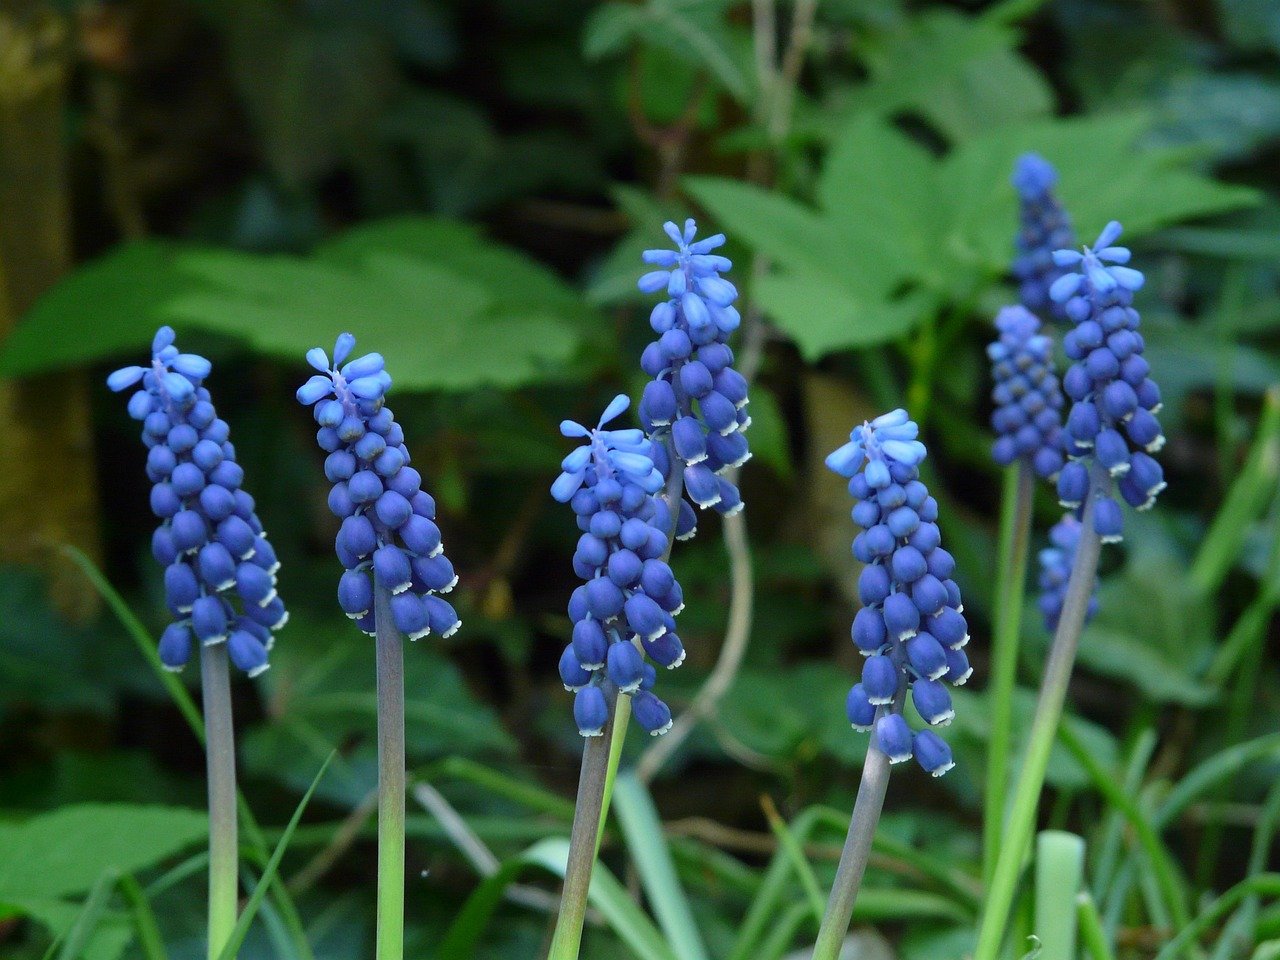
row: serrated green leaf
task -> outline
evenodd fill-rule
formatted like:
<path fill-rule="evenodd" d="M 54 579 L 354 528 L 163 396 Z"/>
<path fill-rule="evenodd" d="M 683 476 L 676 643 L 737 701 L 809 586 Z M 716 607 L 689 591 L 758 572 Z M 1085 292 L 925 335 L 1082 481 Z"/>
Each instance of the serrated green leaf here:
<path fill-rule="evenodd" d="M 1020 36 L 991 18 L 967 16 L 951 10 L 933 10 L 905 20 L 902 28 L 869 54 L 871 83 L 854 98 L 858 107 L 890 114 L 905 110 L 922 116 L 955 143 L 1005 124 L 1047 114 L 1053 107 L 1053 96 L 1043 77 L 1017 52 Z"/>
<path fill-rule="evenodd" d="M 0 824 L 0 899 L 55 899 L 87 891 L 107 870 L 131 874 L 153 866 L 200 841 L 207 834 L 208 822 L 205 812 L 175 807 L 116 804 L 84 804 L 65 807 L 18 824 Z"/>

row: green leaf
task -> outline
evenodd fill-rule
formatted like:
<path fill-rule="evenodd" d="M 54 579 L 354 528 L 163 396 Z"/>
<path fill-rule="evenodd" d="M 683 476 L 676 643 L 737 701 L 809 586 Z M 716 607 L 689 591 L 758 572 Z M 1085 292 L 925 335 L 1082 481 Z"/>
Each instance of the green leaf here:
<path fill-rule="evenodd" d="M 750 444 L 754 459 L 769 466 L 782 478 L 790 479 L 794 472 L 788 436 L 788 426 L 776 399 L 770 390 L 757 382 L 751 385 L 749 411 L 751 417 Z"/>
<path fill-rule="evenodd" d="M 0 376 L 24 376 L 148 348 L 156 327 L 159 308 L 171 295 L 190 286 L 174 266 L 178 246 L 168 241 L 146 240 L 119 245 L 106 255 L 79 268 L 41 297 L 7 338 L 0 353 Z"/>
<path fill-rule="evenodd" d="M 640 878 L 650 905 L 667 940 L 679 960 L 706 960 L 708 953 L 690 907 L 687 895 L 680 883 L 657 811 L 647 790 L 632 772 L 624 772 L 617 777 L 614 792 L 614 805 L 627 847 Z"/>
<path fill-rule="evenodd" d="M 149 242 L 127 246 L 69 276 L 32 309 L 0 352 L 0 374 L 23 375 L 145 350 L 157 324 L 171 322 L 237 338 L 266 354 L 297 363 L 310 346 L 329 345 L 339 331 L 351 329 L 368 348 L 394 354 L 393 376 L 401 387 L 423 390 L 462 390 L 485 386 L 512 387 L 535 381 L 563 378 L 597 317 L 569 287 L 540 265 L 487 239 L 471 227 L 444 220 L 397 218 L 363 226 L 322 245 L 309 257 L 259 255 L 188 245 Z"/>
<path fill-rule="evenodd" d="M 507 887 L 531 867 L 563 877 L 568 854 L 568 841 L 562 838 L 551 838 L 539 842 L 504 862 L 498 871 L 479 885 L 456 915 L 437 951 L 438 960 L 468 960 L 479 955 L 478 947 L 485 930 Z M 603 864 L 597 863 L 592 874 L 588 896 L 589 903 L 602 914 L 606 923 L 631 950 L 635 956 L 651 960 L 677 960 L 658 931 Z"/>
<path fill-rule="evenodd" d="M 589 15 L 583 34 L 582 48 L 584 56 L 590 60 L 596 60 L 622 52 L 644 22 L 644 10 L 630 3 L 610 2 L 597 8 Z"/>
<path fill-rule="evenodd" d="M 888 113 L 903 111 L 920 114 L 950 140 L 959 141 L 1002 125 L 1049 113 L 1054 101 L 1046 80 L 1016 51 L 1021 36 L 990 18 L 966 16 L 952 10 L 933 10 L 905 20 L 902 28 L 868 54 L 871 83 L 854 98 L 858 106 Z"/>
<path fill-rule="evenodd" d="M 106 872 L 133 873 L 155 865 L 200 841 L 208 832 L 207 814 L 189 809 L 156 805 L 84 804 L 62 808 L 18 824 L 0 824 L 0 898 L 53 899 L 85 892 Z"/>

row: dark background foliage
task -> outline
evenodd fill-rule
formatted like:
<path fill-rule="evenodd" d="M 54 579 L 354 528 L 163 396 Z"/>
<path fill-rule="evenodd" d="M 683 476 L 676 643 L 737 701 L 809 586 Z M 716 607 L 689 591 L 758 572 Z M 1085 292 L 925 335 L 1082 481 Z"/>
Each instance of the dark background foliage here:
<path fill-rule="evenodd" d="M 661 220 L 689 215 L 729 235 L 735 278 L 764 320 L 745 491 L 755 585 L 750 646 L 728 694 L 652 784 L 710 951 L 724 957 L 776 843 L 767 812 L 790 819 L 815 803 L 848 810 L 865 741 L 845 723 L 841 704 L 857 660 L 847 638 L 855 582 L 844 490 L 820 465 L 855 421 L 905 401 L 922 423 L 975 638 L 976 677 L 949 732 L 959 767 L 939 783 L 911 770 L 895 775 L 884 829 L 890 837 L 970 876 L 979 846 L 987 635 L 1000 479 L 988 459 L 986 343 L 993 311 L 1014 296 L 1005 271 L 1017 219 L 1007 173 L 1018 152 L 1039 149 L 1062 169 L 1062 195 L 1084 238 L 1120 218 L 1149 281 L 1141 299 L 1152 365 L 1167 395 L 1169 493 L 1106 558 L 1102 614 L 1087 634 L 1070 701 L 1073 728 L 1108 775 L 1118 776 L 1156 738 L 1132 791 L 1151 806 L 1195 765 L 1276 727 L 1276 509 L 1280 303 L 1280 9 L 1264 0 L 1006 0 L 997 4 L 827 0 L 794 45 L 806 5 L 701 0 L 591 3 L 580 0 L 370 0 L 42 3 L 12 0 L 0 14 L 0 409 L 0 813 L 0 955 L 36 958 L 71 922 L 98 868 L 67 855 L 121 835 L 148 837 L 156 849 L 134 851 L 172 957 L 201 952 L 201 875 L 164 877 L 198 849 L 203 768 L 199 747 L 129 636 L 57 544 L 72 543 L 93 557 L 153 633 L 164 621 L 140 443 L 104 374 L 141 356 L 157 324 L 173 323 L 182 345 L 214 360 L 212 388 L 284 565 L 279 587 L 293 614 L 262 680 L 235 687 L 243 787 L 262 824 L 282 825 L 330 748 L 340 752 L 284 862 L 317 957 L 369 955 L 374 846 L 366 809 L 374 778 L 372 648 L 337 611 L 331 522 L 309 416 L 293 401 L 305 349 L 348 329 L 389 358 L 393 407 L 441 508 L 465 626 L 456 636 L 408 650 L 410 765 L 501 859 L 566 828 L 580 747 L 556 673 L 576 528 L 546 493 L 564 449 L 557 421 L 589 418 L 619 389 L 638 395 L 647 306 L 634 287 L 642 248 L 662 245 Z M 1189 807 L 1165 834 L 1194 891 L 1222 890 L 1245 874 L 1250 840 L 1276 767 L 1274 749 Z M 674 559 L 687 596 L 685 668 L 661 679 L 676 708 L 689 704 L 722 647 L 732 582 L 716 517 Z M 476 866 L 432 813 L 417 807 L 410 825 L 410 945 L 425 957 L 478 882 Z M 879 956 L 956 957 L 972 919 L 907 896 L 920 885 L 908 862 L 887 855 L 873 865 Z M 1117 845 L 1120 831 L 1085 767 L 1060 749 L 1043 820 Z M 485 956 L 533 956 L 545 939 L 546 914 L 505 903 L 484 934 Z M 140 951 L 120 904 L 89 947 L 102 960 Z M 1120 942 L 1136 957 L 1159 939 L 1158 923 L 1122 900 Z M 244 955 L 294 956 L 287 923 L 268 912 Z M 1019 715 L 1028 719 L 1045 636 L 1031 609 Z M 762 70 L 752 32 L 761 11 L 775 12 L 782 67 Z M 826 825 L 809 850 L 825 884 L 840 830 Z M 607 928 L 587 934 L 591 958 L 630 955 Z M 630 858 L 611 831 L 604 860 L 625 881 Z M 1262 912 L 1254 940 L 1280 937 L 1280 914 Z M 1058 512 L 1047 491 L 1036 506 L 1041 537 Z M 341 822 L 366 825 L 349 846 L 337 846 Z M 1246 626 L 1225 667 L 1214 658 Z"/>

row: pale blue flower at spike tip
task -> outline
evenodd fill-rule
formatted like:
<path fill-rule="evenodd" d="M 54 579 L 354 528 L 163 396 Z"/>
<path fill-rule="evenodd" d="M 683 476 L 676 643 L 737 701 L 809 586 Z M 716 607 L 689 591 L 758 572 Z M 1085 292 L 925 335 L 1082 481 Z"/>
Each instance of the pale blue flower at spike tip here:
<path fill-rule="evenodd" d="M 930 729 L 913 732 L 900 708 L 908 691 L 918 714 L 930 726 L 945 726 L 955 716 L 946 684 L 962 685 L 972 673 L 964 648 L 970 638 L 958 586 L 952 578 L 954 559 L 941 545 L 937 503 L 920 480 L 918 468 L 927 453 L 906 411 L 898 409 L 854 428 L 849 441 L 826 458 L 827 467 L 849 480 L 848 489 L 857 502 L 852 511 L 853 521 L 864 529 L 853 539 L 853 555 L 865 565 L 858 583 L 862 606 L 852 622 L 852 640 L 865 658 L 861 682 L 851 688 L 846 705 L 849 722 L 858 730 L 874 730 L 877 744 L 893 764 L 914 757 L 929 774 L 939 777 L 954 765 L 949 745 Z"/>
<path fill-rule="evenodd" d="M 373 352 L 348 361 L 356 340 L 346 332 L 335 342 L 332 363 L 322 348 L 312 348 L 305 357 L 317 372 L 296 392 L 300 402 L 313 408 L 319 446 L 327 453 L 324 470 L 332 486 L 328 500 L 331 511 L 342 521 L 334 546 L 345 571 L 339 581 L 338 600 L 343 611 L 369 636 L 377 632 L 373 610 L 375 584 L 389 590 L 392 617 L 398 630 L 413 641 L 433 633 L 445 639 L 457 631 L 461 622 L 453 607 L 441 595 L 451 591 L 458 579 L 444 552 L 434 499 L 422 489 L 422 475 L 411 466 L 402 428 L 384 402 L 391 383 L 382 355 Z"/>
<path fill-rule="evenodd" d="M 733 515 L 744 507 L 737 487 L 725 475 L 751 457 L 745 433 L 752 420 L 747 412 L 748 392 L 746 380 L 733 368 L 734 356 L 726 341 L 741 321 L 734 302 L 739 294 L 733 284 L 720 275 L 733 267 L 727 258 L 711 253 L 726 242 L 721 233 L 696 241 L 696 222 L 689 218 L 682 229 L 670 221 L 663 227 L 677 249 L 645 250 L 644 261 L 660 268 L 643 275 L 637 284 L 644 293 L 666 292 L 668 298 L 654 306 L 649 321 L 658 338 L 645 347 L 640 365 L 652 379 L 646 386 L 638 409 L 643 427 L 656 444 L 653 456 L 662 475 L 670 475 L 672 455 L 680 463 L 685 494 L 702 509 L 712 508 L 723 515 Z M 683 540 L 695 534 L 696 518 L 693 508 L 682 498 L 677 519 L 676 537 Z"/>
<path fill-rule="evenodd" d="M 1132 306 L 1133 295 L 1144 283 L 1143 273 L 1129 267 L 1130 250 L 1114 245 L 1123 230 L 1114 220 L 1105 227 L 1092 247 L 1055 252 L 1056 263 L 1071 270 L 1052 284 L 1051 295 L 1075 326 L 1063 338 L 1063 349 L 1072 363 L 1063 378 L 1063 389 L 1072 404 L 1063 433 L 1064 448 L 1070 460 L 1058 477 L 1058 494 L 1063 506 L 1078 509 L 1089 496 L 1094 496 L 1094 529 L 1104 543 L 1120 541 L 1123 535 L 1123 517 L 1118 503 L 1110 494 L 1113 481 L 1125 501 L 1139 510 L 1149 509 L 1166 485 L 1160 465 L 1150 455 L 1163 447 L 1164 437 L 1156 415 L 1161 407 L 1161 392 L 1149 375 L 1138 313 Z"/>
<path fill-rule="evenodd" d="M 994 321 L 1000 336 L 987 348 L 995 384 L 992 395 L 995 405 L 991 421 L 998 436 L 992 448 L 993 459 L 1004 467 L 1020 459 L 1025 460 L 1041 478 L 1055 480 L 1064 463 L 1061 441 L 1061 412 L 1064 402 L 1059 382 L 1054 371 L 1052 340 L 1040 332 L 1041 321 L 1024 307 L 1010 306 L 1001 310 Z"/>
<path fill-rule="evenodd" d="M 655 445 L 640 429 L 604 429 L 630 406 L 628 398 L 621 394 L 608 405 L 594 429 L 566 420 L 561 425 L 562 435 L 586 441 L 562 460 L 562 472 L 550 489 L 555 500 L 572 505 L 581 534 L 573 558 L 574 572 L 585 582 L 573 592 L 567 610 L 573 625 L 572 641 L 562 653 L 559 668 L 564 687 L 575 694 L 574 716 L 583 737 L 600 736 L 609 720 L 609 694 L 614 690 L 631 697 L 632 713 L 641 727 L 657 737 L 673 725 L 669 707 L 653 693 L 658 666 L 674 670 L 686 657 L 673 619 L 684 607 L 682 590 L 665 559 L 672 516 L 664 499 L 655 496 L 666 484 L 654 460 Z"/>
<path fill-rule="evenodd" d="M 1063 319 L 1061 308 L 1051 300 L 1049 292 L 1053 283 L 1065 270 L 1053 260 L 1053 251 L 1075 245 L 1075 237 L 1070 220 L 1054 192 L 1058 179 L 1058 173 L 1051 163 L 1034 153 L 1026 153 L 1016 160 L 1012 181 L 1019 197 L 1020 229 L 1016 239 L 1016 255 L 1012 265 L 1012 273 L 1019 282 L 1020 300 L 1027 309 L 1045 318 Z"/>
<path fill-rule="evenodd" d="M 266 670 L 274 633 L 289 617 L 275 587 L 279 563 L 256 514 L 254 498 L 241 488 L 244 475 L 236 460 L 226 421 L 219 419 L 203 381 L 211 373 L 211 363 L 199 355 L 179 353 L 172 328 L 164 326 L 154 335 L 151 365 L 120 368 L 108 377 L 107 384 L 116 393 L 140 385 L 128 402 L 129 415 L 143 423 L 142 441 L 148 450 L 146 473 L 153 484 L 150 501 L 153 512 L 162 521 L 152 539 L 153 556 L 164 568 L 165 601 L 175 619 L 162 634 L 157 652 L 165 668 L 177 671 L 189 661 L 195 642 L 208 645 L 227 643 L 231 662 L 252 677 Z"/>
<path fill-rule="evenodd" d="M 1080 520 L 1072 514 L 1066 514 L 1049 532 L 1050 546 L 1040 551 L 1039 556 L 1040 569 L 1039 582 L 1041 593 L 1038 604 L 1048 631 L 1056 630 L 1064 604 L 1072 567 L 1082 528 Z M 1086 623 L 1096 614 L 1099 604 L 1096 594 L 1096 579 L 1093 592 L 1086 611 Z"/>

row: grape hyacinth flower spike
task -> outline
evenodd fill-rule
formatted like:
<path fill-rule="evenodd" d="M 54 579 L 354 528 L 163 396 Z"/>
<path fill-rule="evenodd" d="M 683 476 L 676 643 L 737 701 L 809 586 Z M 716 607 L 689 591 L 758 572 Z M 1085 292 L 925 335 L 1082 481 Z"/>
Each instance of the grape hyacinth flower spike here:
<path fill-rule="evenodd" d="M 655 496 L 666 484 L 654 461 L 654 445 L 641 430 L 604 428 L 630 406 L 627 396 L 619 395 L 608 405 L 595 429 L 568 420 L 561 424 L 562 435 L 586 441 L 562 460 L 562 472 L 550 489 L 555 500 L 572 505 L 581 533 L 573 559 L 574 571 L 585 581 L 572 595 L 568 609 L 574 637 L 561 656 L 560 671 L 565 688 L 575 694 L 574 716 L 583 737 L 600 736 L 609 720 L 610 693 L 628 694 L 636 721 L 654 737 L 671 729 L 670 708 L 652 692 L 658 666 L 674 670 L 686 657 L 675 627 L 675 616 L 684 608 L 682 591 L 663 555 L 667 553 L 670 513 L 665 501 Z"/>
<path fill-rule="evenodd" d="M 173 329 L 164 325 L 154 336 L 150 365 L 121 367 L 108 377 L 108 387 L 116 393 L 136 387 L 128 402 L 129 415 L 142 423 L 142 441 L 148 452 L 146 470 L 152 484 L 150 507 L 161 522 L 152 538 L 152 554 L 164 570 L 165 600 L 173 620 L 160 636 L 158 655 L 165 669 L 179 671 L 189 660 L 195 647 L 200 647 L 210 814 L 209 912 L 209 956 L 217 958 L 235 926 L 238 894 L 238 853 L 234 742 L 227 660 L 252 678 L 266 671 L 274 634 L 289 618 L 275 587 L 278 561 L 255 510 L 255 499 L 241 487 L 245 474 L 237 462 L 228 424 L 218 417 L 204 382 L 212 370 L 208 359 L 178 351 Z"/>
<path fill-rule="evenodd" d="M 1081 523 L 1059 530 L 1062 545 L 1073 539 L 1071 568 L 1060 604 L 1054 596 L 1044 601 L 1046 615 L 1057 621 L 1022 767 L 1001 835 L 1001 845 L 987 890 L 975 951 L 975 960 L 995 960 L 999 955 L 1026 847 L 1031 840 L 1051 749 L 1056 736 L 1083 627 L 1096 602 L 1093 596 L 1101 545 L 1123 539 L 1123 513 L 1112 492 L 1117 486 L 1123 499 L 1138 510 L 1149 509 L 1165 485 L 1161 468 L 1151 455 L 1162 447 L 1164 438 L 1156 415 L 1160 408 L 1160 391 L 1151 378 L 1133 295 L 1144 283 L 1143 273 L 1128 266 L 1131 251 L 1115 244 L 1122 232 L 1119 222 L 1108 223 L 1092 246 L 1054 252 L 1054 263 L 1067 271 L 1051 285 L 1050 296 L 1074 326 L 1063 338 L 1063 349 L 1072 363 L 1063 377 L 1063 391 L 1072 402 L 1062 433 L 1067 461 L 1057 480 L 1059 499 Z M 1064 558 L 1048 556 L 1055 565 Z"/>
<path fill-rule="evenodd" d="M 864 530 L 853 539 L 853 555 L 865 565 L 858 583 L 863 606 L 852 622 L 852 639 L 865 658 L 861 680 L 849 692 L 845 709 L 854 729 L 873 732 L 844 848 L 813 953 L 814 960 L 835 960 L 844 941 L 887 789 L 889 766 L 914 757 L 922 768 L 936 778 L 954 766 L 950 746 L 930 728 L 914 732 L 902 711 L 908 694 L 927 727 L 948 725 L 954 714 L 947 684 L 962 685 L 972 672 L 963 648 L 970 640 L 959 590 L 952 576 L 955 561 L 940 544 L 937 503 L 919 478 L 919 466 L 927 453 L 906 410 L 898 409 L 854 428 L 849 441 L 826 458 L 828 468 L 848 480 L 848 489 L 856 501 L 851 517 Z"/>
<path fill-rule="evenodd" d="M 402 429 L 384 399 L 391 382 L 382 355 L 372 353 L 347 361 L 355 342 L 351 334 L 342 334 L 335 343 L 332 366 L 321 347 L 308 351 L 307 362 L 319 372 L 298 390 L 298 401 L 313 408 L 319 446 L 327 453 L 323 470 L 332 485 L 327 504 L 341 523 L 334 549 L 345 570 L 339 582 L 338 601 L 345 614 L 369 636 L 375 636 L 374 589 L 380 587 L 388 591 L 391 616 L 397 629 L 412 641 L 434 633 L 446 639 L 459 629 L 460 621 L 452 606 L 440 595 L 450 592 L 458 580 L 444 552 L 433 497 L 422 489 L 422 476 L 411 464 Z"/>
<path fill-rule="evenodd" d="M 414 641 L 433 633 L 444 639 L 459 630 L 460 618 L 443 596 L 458 582 L 452 566 L 445 556 L 433 498 L 422 487 L 422 475 L 411 465 L 403 430 L 384 401 L 392 382 L 380 353 L 369 353 L 348 361 L 356 340 L 345 332 L 337 338 L 331 360 L 320 347 L 307 351 L 306 360 L 317 372 L 297 392 L 298 401 L 313 408 L 319 446 L 326 452 L 325 475 L 332 485 L 328 499 L 330 510 L 342 522 L 334 546 L 344 571 L 338 583 L 338 604 L 363 632 L 375 637 L 378 705 L 379 816 L 377 908 L 377 960 L 400 960 L 403 956 L 405 855 L 405 759 L 403 635 Z"/>
<path fill-rule="evenodd" d="M 1103 543 L 1116 542 L 1123 538 L 1123 519 L 1119 505 L 1111 495 L 1113 482 L 1124 500 L 1139 511 L 1149 509 L 1165 486 L 1162 468 L 1151 455 L 1163 447 L 1164 437 L 1156 415 L 1161 407 L 1161 395 L 1143 355 L 1144 345 L 1138 312 L 1132 307 L 1133 293 L 1144 285 L 1143 273 L 1127 266 L 1131 251 L 1114 244 L 1123 229 L 1115 220 L 1106 226 L 1092 247 L 1055 252 L 1056 263 L 1072 269 L 1053 284 L 1051 295 L 1075 326 L 1063 338 L 1063 349 L 1072 362 L 1063 379 L 1063 389 L 1073 403 L 1062 435 L 1069 462 L 1058 476 L 1058 494 L 1063 506 L 1078 510 L 1089 496 L 1094 497 L 1092 525 Z"/>
<path fill-rule="evenodd" d="M 992 425 L 998 436 L 992 448 L 993 459 L 1003 467 L 1022 459 L 1043 479 L 1055 479 L 1065 463 L 1061 440 L 1061 413 L 1064 403 L 1060 385 L 1054 370 L 1052 340 L 1040 332 L 1040 320 L 1023 306 L 1008 306 L 999 311 L 995 321 L 999 336 L 987 349 L 994 379 Z"/>
<path fill-rule="evenodd" d="M 739 295 L 733 284 L 720 275 L 733 267 L 730 259 L 711 253 L 726 242 L 722 233 L 696 241 L 696 221 L 687 219 L 682 229 L 670 221 L 663 227 L 677 249 L 645 250 L 644 261 L 659 268 L 643 275 L 637 283 L 643 293 L 666 292 L 668 298 L 654 306 L 650 316 L 651 329 L 659 336 L 644 349 L 640 365 L 652 379 L 646 386 L 638 409 L 643 427 L 655 444 L 653 458 L 664 478 L 674 467 L 682 470 L 685 495 L 702 509 L 712 508 L 725 517 L 739 512 L 744 507 L 737 487 L 726 475 L 751 457 L 745 433 L 750 423 L 747 382 L 733 367 L 734 355 L 726 339 L 740 324 L 740 314 L 733 304 Z M 694 535 L 697 520 L 691 505 L 681 498 L 675 531 L 677 539 L 686 539 Z"/>
<path fill-rule="evenodd" d="M 946 726 L 954 716 L 945 684 L 962 685 L 972 673 L 964 649 L 969 637 L 958 587 L 952 578 L 954 559 L 940 544 L 936 503 L 919 477 L 918 465 L 927 454 L 916 425 L 901 408 L 855 428 L 849 442 L 827 457 L 827 467 L 849 480 L 849 491 L 857 501 L 851 516 L 864 530 L 854 538 L 853 553 L 865 565 L 858 583 L 862 608 L 854 619 L 851 635 L 864 660 L 862 680 L 851 689 L 847 704 L 848 718 L 856 730 L 874 730 L 876 743 L 893 764 L 914 757 L 932 776 L 942 776 L 953 764 L 948 746 L 930 730 L 912 734 L 901 712 L 908 691 L 920 716 L 931 726 Z"/>
<path fill-rule="evenodd" d="M 1075 236 L 1070 220 L 1054 192 L 1058 179 L 1058 172 L 1051 163 L 1035 153 L 1027 153 L 1017 159 L 1011 181 L 1018 194 L 1020 229 L 1016 239 L 1016 254 L 1011 270 L 1019 285 L 1020 301 L 1027 309 L 1044 318 L 1063 319 L 1062 309 L 1050 297 L 1051 286 L 1064 272 L 1063 267 L 1053 260 L 1055 250 L 1075 246 Z"/>

